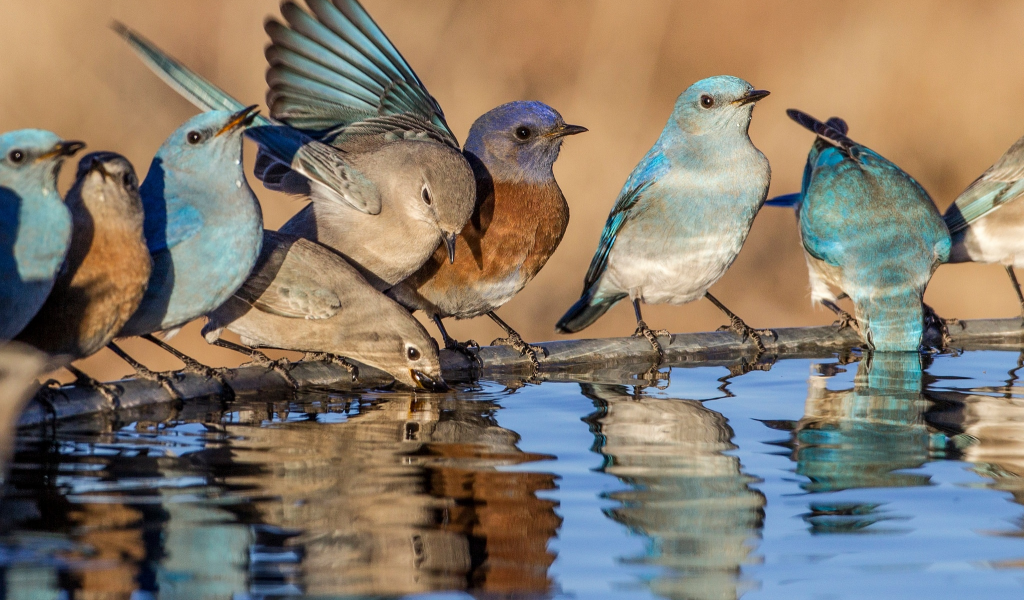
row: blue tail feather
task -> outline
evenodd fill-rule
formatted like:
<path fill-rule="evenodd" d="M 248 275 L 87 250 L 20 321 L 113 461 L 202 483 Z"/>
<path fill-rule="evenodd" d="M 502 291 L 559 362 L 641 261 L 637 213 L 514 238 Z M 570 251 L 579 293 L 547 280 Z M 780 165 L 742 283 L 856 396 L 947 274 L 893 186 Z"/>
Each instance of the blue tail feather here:
<path fill-rule="evenodd" d="M 626 297 L 626 295 L 619 295 L 597 299 L 588 291 L 561 318 L 556 325 L 556 330 L 561 333 L 575 333 L 588 327 L 602 316 L 619 301 Z"/>

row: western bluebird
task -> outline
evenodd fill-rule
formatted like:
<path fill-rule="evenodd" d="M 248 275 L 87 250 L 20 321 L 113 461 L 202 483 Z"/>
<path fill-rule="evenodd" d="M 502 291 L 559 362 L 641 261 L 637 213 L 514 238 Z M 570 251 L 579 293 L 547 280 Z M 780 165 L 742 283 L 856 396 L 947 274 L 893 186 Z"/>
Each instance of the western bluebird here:
<path fill-rule="evenodd" d="M 663 353 L 656 335 L 642 319 L 639 302 L 681 304 L 706 297 L 730 318 L 731 328 L 745 339 L 749 336 L 763 352 L 762 335 L 770 332 L 753 330 L 709 293 L 707 289 L 721 278 L 737 256 L 766 195 L 770 179 L 769 161 L 752 143 L 747 132 L 754 104 L 769 94 L 734 76 L 716 76 L 694 83 L 678 97 L 672 115 L 657 142 L 630 175 L 610 213 L 586 277 L 581 299 L 560 319 L 556 327 L 562 333 L 576 333 L 594 322 L 620 299 L 631 298 L 638 325 L 634 335 L 646 337 L 661 357 Z"/>
<path fill-rule="evenodd" d="M 801 238 L 812 274 L 812 292 L 817 300 L 834 304 L 837 299 L 828 286 L 840 289 L 852 299 L 860 332 L 868 346 L 880 351 L 917 351 L 921 343 L 923 333 L 922 300 L 924 291 L 935 269 L 948 259 L 951 247 L 949 234 L 927 192 L 911 177 L 897 166 L 870 149 L 849 139 L 845 134 L 845 123 L 835 118 L 823 123 L 798 110 L 786 111 L 793 120 L 817 134 L 809 154 L 800 195 L 797 199 Z"/>
<path fill-rule="evenodd" d="M 42 306 L 50 292 L 68 249 L 71 237 L 71 217 L 56 188 L 56 179 L 64 160 L 85 146 L 78 141 L 63 141 L 55 133 L 39 130 L 19 130 L 0 135 L 0 341 L 9 340 L 24 328 Z"/>
<path fill-rule="evenodd" d="M 237 112 L 213 111 L 197 115 L 178 128 L 161 146 L 140 189 L 145 215 L 144 231 L 153 266 L 146 292 L 138 308 L 119 333 L 117 337 L 142 336 L 173 352 L 191 369 L 210 374 L 209 370 L 158 341 L 150 334 L 175 329 L 210 312 L 225 302 L 247 278 L 258 256 L 263 237 L 262 217 L 258 200 L 246 181 L 242 166 L 242 132 L 253 122 L 255 106 Z"/>
<path fill-rule="evenodd" d="M 477 200 L 473 215 L 458 238 L 454 263 L 441 248 L 413 275 L 387 292 L 410 310 L 423 310 L 437 324 L 447 349 L 466 349 L 448 336 L 440 319 L 451 317 L 466 319 L 486 314 L 502 328 L 508 337 L 496 340 L 491 344 L 508 344 L 530 358 L 539 369 L 536 349 L 530 346 L 493 312 L 514 297 L 541 269 L 561 241 L 569 219 L 568 206 L 554 177 L 552 167 L 559 154 L 564 137 L 587 131 L 583 127 L 566 124 L 559 113 L 543 103 L 516 101 L 500 106 L 479 117 L 470 129 L 464 152 L 476 175 Z"/>
<path fill-rule="evenodd" d="M 1024 298 L 1013 268 L 1024 266 L 1024 236 L 1020 227 L 1024 222 L 1024 202 L 1018 201 L 1024 193 L 1024 136 L 1017 141 L 987 170 L 961 193 L 943 216 L 953 239 L 949 263 L 972 262 L 1002 264 L 1012 282 L 1024 315 Z"/>
<path fill-rule="evenodd" d="M 79 163 L 75 182 L 67 195 L 66 204 L 71 213 L 73 225 L 71 240 L 64 267 L 43 307 L 16 339 L 53 355 L 60 355 L 69 361 L 91 356 L 112 341 L 139 306 L 149 281 L 151 261 L 143 231 L 144 214 L 135 171 L 127 159 L 111 151 L 87 154 Z"/>
<path fill-rule="evenodd" d="M 315 10 L 328 10 L 336 33 L 290 2 L 281 7 L 293 29 L 272 20 L 266 26 L 273 42 L 266 52 L 270 62 L 268 103 L 274 120 L 260 119 L 248 134 L 260 145 L 256 174 L 268 188 L 301 195 L 313 201 L 280 230 L 318 241 L 341 253 L 379 289 L 386 289 L 416 271 L 443 241 L 453 252 L 455 238 L 472 213 L 475 196 L 474 176 L 437 104 L 398 53 L 358 4 L 351 5 L 362 28 L 375 40 L 371 57 L 363 56 L 346 41 L 352 26 L 345 14 L 329 4 L 313 3 Z M 123 26 L 117 29 L 155 72 L 198 106 L 209 109 L 241 106 L 232 98 Z"/>
<path fill-rule="evenodd" d="M 228 301 L 211 313 L 203 332 L 208 342 L 237 349 L 219 339 L 224 328 L 237 333 L 244 344 L 253 348 L 268 347 L 315 353 L 325 352 L 348 357 L 386 372 L 405 385 L 433 391 L 445 391 L 436 346 L 424 329 L 406 310 L 374 288 L 340 256 L 315 242 L 266 230 L 260 257 L 250 277 Z"/>

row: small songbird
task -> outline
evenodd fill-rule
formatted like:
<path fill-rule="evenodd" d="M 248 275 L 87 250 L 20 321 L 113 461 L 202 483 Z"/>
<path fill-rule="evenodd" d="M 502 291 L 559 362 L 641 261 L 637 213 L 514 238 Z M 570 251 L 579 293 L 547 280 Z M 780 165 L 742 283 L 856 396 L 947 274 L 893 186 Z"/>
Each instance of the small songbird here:
<path fill-rule="evenodd" d="M 75 182 L 67 195 L 66 204 L 71 213 L 73 226 L 70 246 L 64 265 L 47 300 L 35 317 L 16 339 L 53 355 L 59 355 L 70 361 L 90 356 L 111 342 L 138 307 L 149 281 L 151 261 L 143 233 L 144 214 L 135 171 L 127 159 L 113 152 L 97 152 L 86 155 L 79 163 Z"/>
<path fill-rule="evenodd" d="M 64 160 L 85 146 L 82 142 L 61 140 L 55 133 L 39 130 L 19 130 L 0 135 L 0 341 L 10 340 L 25 327 L 42 306 L 50 292 L 68 249 L 71 238 L 71 216 L 57 190 L 57 177 Z"/>
<path fill-rule="evenodd" d="M 10 459 L 13 452 L 18 431 L 18 421 L 28 402 L 40 385 L 36 378 L 47 370 L 46 356 L 28 346 L 16 343 L 7 343 L 0 346 L 0 481 L 5 481 Z"/>
<path fill-rule="evenodd" d="M 986 171 L 963 191 L 943 216 L 953 240 L 949 263 L 973 262 L 1003 265 L 1014 287 L 1024 319 L 1024 295 L 1013 269 L 1024 266 L 1024 201 L 1019 201 L 1024 194 L 1024 136 L 1017 141 Z"/>
<path fill-rule="evenodd" d="M 949 258 L 951 244 L 949 234 L 937 209 L 925 190 L 909 175 L 879 154 L 847 137 L 845 123 L 836 117 L 825 123 L 791 108 L 787 113 L 794 121 L 817 134 L 809 154 L 800 194 L 797 198 L 801 237 L 811 271 L 812 292 L 820 302 L 835 304 L 837 297 L 827 286 L 839 289 L 853 301 L 861 335 L 868 346 L 878 351 L 918 351 L 923 335 L 923 293 L 935 269 Z"/>
<path fill-rule="evenodd" d="M 439 248 L 421 269 L 387 293 L 410 310 L 423 310 L 437 324 L 447 349 L 465 347 L 449 338 L 440 319 L 451 317 L 466 319 L 486 314 L 504 330 L 507 336 L 491 343 L 509 345 L 530 358 L 539 369 L 537 349 L 529 345 L 493 312 L 514 297 L 543 267 L 562 239 L 569 219 L 569 209 L 551 170 L 565 137 L 586 131 L 584 127 L 566 124 L 559 113 L 543 103 L 518 101 L 499 106 L 477 119 L 470 130 L 464 153 L 475 169 L 477 192 L 477 201 L 473 216 L 458 238 L 454 263 L 449 261 L 444 249 Z"/>
<path fill-rule="evenodd" d="M 761 336 L 770 331 L 752 329 L 707 291 L 724 274 L 739 253 L 757 213 L 765 199 L 770 179 L 770 166 L 764 155 L 753 145 L 747 133 L 755 103 L 769 94 L 734 76 L 716 76 L 694 83 L 678 97 L 672 114 L 658 140 L 629 176 L 608 218 L 586 277 L 582 296 L 557 323 L 559 333 L 576 333 L 593 323 L 618 301 L 630 297 L 637 321 L 635 336 L 646 337 L 660 356 L 664 355 L 656 335 L 642 319 L 639 302 L 683 304 L 706 297 L 730 318 L 730 327 L 744 339 L 750 336 L 761 352 L 764 348 Z"/>
<path fill-rule="evenodd" d="M 178 128 L 161 146 L 140 189 L 145 215 L 144 232 L 153 265 L 145 294 L 138 308 L 119 333 L 117 337 L 140 336 L 159 343 L 151 334 L 174 329 L 207 314 L 227 300 L 246 280 L 258 256 L 263 237 L 262 216 L 258 200 L 247 183 L 242 167 L 242 132 L 254 121 L 255 106 L 237 112 L 213 111 L 197 115 Z M 185 361 L 188 368 L 209 374 L 205 368 L 192 361 Z"/>
<path fill-rule="evenodd" d="M 247 134 L 261 146 L 255 172 L 267 188 L 303 196 L 312 202 L 285 224 L 280 231 L 321 242 L 342 254 L 378 289 L 385 290 L 415 272 L 443 242 L 453 258 L 455 239 L 472 214 L 475 198 L 474 176 L 437 103 L 365 11 L 355 2 L 310 1 L 317 19 L 290 1 L 280 7 L 288 25 L 272 20 L 265 25 L 273 43 L 267 48 L 269 93 L 267 100 L 272 119 L 260 119 Z M 153 70 L 192 102 L 205 109 L 240 107 L 238 102 L 122 25 L 117 29 Z M 371 43 L 373 52 L 367 57 L 361 45 Z"/>
<path fill-rule="evenodd" d="M 253 348 L 273 348 L 345 356 L 384 371 L 406 385 L 431 391 L 447 391 L 441 373 L 437 349 L 426 331 L 406 310 L 371 286 L 359 272 L 334 252 L 312 241 L 266 230 L 260 257 L 250 277 L 231 298 L 211 314 L 203 333 L 208 342 L 236 349 L 230 343 L 222 344 L 220 338 L 224 328 L 239 334 L 243 343 Z"/>

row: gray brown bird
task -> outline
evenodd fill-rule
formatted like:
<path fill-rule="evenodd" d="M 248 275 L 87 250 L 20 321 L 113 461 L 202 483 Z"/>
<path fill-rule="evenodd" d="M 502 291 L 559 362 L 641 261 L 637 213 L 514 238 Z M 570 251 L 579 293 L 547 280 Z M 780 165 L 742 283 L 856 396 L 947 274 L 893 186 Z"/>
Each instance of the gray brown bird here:
<path fill-rule="evenodd" d="M 0 346 L 0 480 L 5 476 L 6 467 L 14 447 L 18 420 L 33 392 L 39 387 L 36 378 L 46 370 L 45 356 L 30 347 L 17 343 L 8 343 Z"/>
<path fill-rule="evenodd" d="M 136 310 L 145 292 L 151 271 L 151 261 L 143 231 L 144 214 L 135 171 L 129 161 L 119 154 L 108 152 L 97 152 L 84 156 L 79 163 L 75 182 L 65 199 L 73 222 L 71 242 L 64 266 L 42 308 L 16 339 L 29 344 L 51 355 L 61 355 L 68 361 L 91 356 L 111 341 Z"/>
<path fill-rule="evenodd" d="M 437 348 L 423 327 L 402 307 L 373 288 L 357 270 L 334 252 L 312 241 L 266 230 L 262 250 L 250 277 L 226 303 L 209 315 L 203 334 L 209 343 L 224 345 L 220 337 L 224 329 L 237 333 L 245 345 L 254 348 L 276 348 L 311 353 L 326 353 L 350 358 L 388 373 L 403 384 L 431 391 L 445 391 L 447 387 L 442 380 Z"/>

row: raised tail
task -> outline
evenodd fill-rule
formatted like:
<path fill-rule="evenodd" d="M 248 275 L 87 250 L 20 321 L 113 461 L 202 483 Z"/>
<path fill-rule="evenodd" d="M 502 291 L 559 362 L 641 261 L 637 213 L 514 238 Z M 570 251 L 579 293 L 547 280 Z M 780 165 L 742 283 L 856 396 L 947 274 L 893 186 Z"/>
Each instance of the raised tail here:
<path fill-rule="evenodd" d="M 874 350 L 885 352 L 891 351 L 898 352 L 918 351 L 922 341 L 924 329 L 923 319 L 922 296 L 917 290 L 910 289 L 889 295 L 873 295 L 862 299 L 854 298 L 857 315 L 865 340 Z"/>
<path fill-rule="evenodd" d="M 143 61 L 157 76 L 200 109 L 205 111 L 222 110 L 237 112 L 246 106 L 215 85 L 165 53 L 149 41 L 116 20 L 112 25 L 113 30 L 124 39 Z M 257 116 L 253 125 L 270 125 L 272 121 L 262 116 Z"/>
<path fill-rule="evenodd" d="M 595 300 L 592 293 L 588 291 L 563 315 L 556 325 L 556 330 L 560 333 L 574 333 L 582 330 L 594 323 L 619 301 L 627 296 L 623 294 Z"/>

